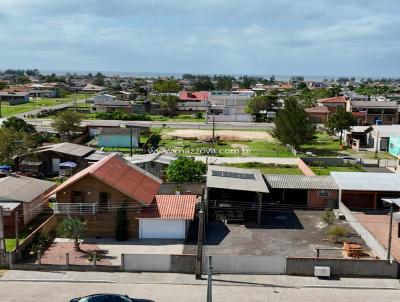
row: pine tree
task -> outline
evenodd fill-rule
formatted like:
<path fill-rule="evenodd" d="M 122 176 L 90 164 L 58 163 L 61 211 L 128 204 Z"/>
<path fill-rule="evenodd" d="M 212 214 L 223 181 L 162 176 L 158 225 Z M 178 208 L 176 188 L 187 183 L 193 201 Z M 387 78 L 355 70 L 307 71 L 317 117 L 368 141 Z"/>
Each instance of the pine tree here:
<path fill-rule="evenodd" d="M 316 128 L 314 124 L 310 121 L 309 117 L 300 103 L 296 98 L 290 97 L 285 100 L 285 105 L 283 109 L 279 111 L 275 120 L 275 127 L 271 134 L 283 144 L 288 144 L 297 149 L 303 144 L 311 142 L 315 137 Z"/>
<path fill-rule="evenodd" d="M 351 112 L 347 112 L 342 108 L 338 108 L 336 112 L 330 116 L 329 117 L 325 124 L 325 126 L 330 133 L 340 132 L 340 146 L 342 143 L 343 131 L 346 130 L 350 130 L 351 126 L 353 126 L 357 124 L 357 122 Z"/>

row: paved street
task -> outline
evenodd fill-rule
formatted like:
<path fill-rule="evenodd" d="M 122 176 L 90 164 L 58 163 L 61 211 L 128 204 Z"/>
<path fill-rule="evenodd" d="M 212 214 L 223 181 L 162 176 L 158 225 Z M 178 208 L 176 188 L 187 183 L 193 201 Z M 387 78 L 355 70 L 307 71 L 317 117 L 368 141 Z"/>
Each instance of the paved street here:
<path fill-rule="evenodd" d="M 126 294 L 132 297 L 144 298 L 159 302 L 206 301 L 206 280 L 195 281 L 194 275 L 174 274 L 138 273 L 110 273 L 88 272 L 42 272 L 8 271 L 0 280 L 1 302 L 8 302 L 26 301 L 57 302 L 67 301 L 71 298 L 96 293 L 115 293 Z M 213 301 L 255 301 L 309 301 L 313 302 L 348 301 L 356 302 L 360 301 L 397 301 L 399 296 L 399 280 L 387 279 L 358 279 L 344 278 L 340 280 L 319 280 L 315 278 L 287 276 L 231 275 L 214 275 Z M 27 281 L 31 278 L 43 281 Z M 23 279 L 26 281 L 10 281 Z"/>

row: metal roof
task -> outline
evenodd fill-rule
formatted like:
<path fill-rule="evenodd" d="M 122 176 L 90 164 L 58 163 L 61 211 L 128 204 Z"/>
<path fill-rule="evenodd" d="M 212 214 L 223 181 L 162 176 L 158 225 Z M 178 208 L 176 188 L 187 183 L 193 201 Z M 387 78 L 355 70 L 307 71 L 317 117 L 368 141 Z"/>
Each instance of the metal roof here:
<path fill-rule="evenodd" d="M 332 176 L 312 176 L 302 175 L 280 174 L 263 174 L 270 188 L 277 189 L 305 189 L 328 190 L 338 190 L 338 187 L 334 180 Z"/>
<path fill-rule="evenodd" d="M 55 152 L 74 156 L 78 157 L 82 157 L 87 155 L 92 152 L 96 150 L 95 149 L 91 147 L 81 145 L 65 142 L 67 143 L 62 143 L 50 145 L 45 146 L 37 148 L 37 152 L 42 152 L 51 151 Z"/>
<path fill-rule="evenodd" d="M 352 107 L 365 108 L 397 108 L 398 106 L 396 102 L 392 101 L 351 101 L 351 105 Z"/>
<path fill-rule="evenodd" d="M 13 201 L 26 202 L 30 202 L 55 186 L 56 184 L 52 182 L 29 177 L 16 175 L 12 175 L 4 178 L 0 178 L 0 200 Z"/>
<path fill-rule="evenodd" d="M 400 173 L 376 173 L 354 172 L 331 172 L 331 174 L 338 186 L 341 190 L 364 191 L 377 191 L 396 192 L 400 192 Z"/>
<path fill-rule="evenodd" d="M 192 220 L 194 219 L 196 203 L 198 202 L 198 197 L 195 195 L 155 195 L 155 201 L 147 208 L 143 209 L 141 214 L 140 214 L 139 218 L 147 218 L 170 219 L 179 219 Z"/>
<path fill-rule="evenodd" d="M 246 169 L 231 167 L 210 165 L 208 168 L 207 177 L 207 188 L 214 188 L 234 190 L 248 191 L 264 193 L 268 193 L 269 191 L 264 179 L 260 171 L 252 169 Z M 220 176 L 215 175 L 215 171 L 248 174 L 254 175 L 254 179 L 246 179 L 234 177 Z"/>

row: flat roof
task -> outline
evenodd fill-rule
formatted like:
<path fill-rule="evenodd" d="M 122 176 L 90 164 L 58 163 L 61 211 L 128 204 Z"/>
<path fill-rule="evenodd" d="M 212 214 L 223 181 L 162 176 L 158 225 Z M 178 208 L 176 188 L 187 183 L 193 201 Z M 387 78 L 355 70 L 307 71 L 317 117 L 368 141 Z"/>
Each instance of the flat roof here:
<path fill-rule="evenodd" d="M 338 187 L 333 177 L 331 176 L 311 176 L 303 175 L 281 174 L 263 174 L 270 188 L 277 189 L 305 189 L 328 190 L 338 190 Z"/>
<path fill-rule="evenodd" d="M 257 192 L 264 193 L 268 193 L 269 191 L 262 174 L 259 170 L 251 169 L 246 169 L 231 167 L 211 165 L 208 167 L 207 178 L 207 188 L 214 188 L 234 190 L 245 191 Z"/>
<path fill-rule="evenodd" d="M 371 191 L 394 192 L 400 192 L 400 173 L 376 173 L 354 172 L 331 172 L 331 175 L 334 179 L 339 189 L 343 190 L 360 191 Z"/>
<path fill-rule="evenodd" d="M 45 193 L 56 185 L 56 184 L 52 182 L 34 178 L 24 176 L 16 175 L 12 175 L 4 178 L 0 178 L 0 200 L 13 201 L 25 202 L 29 202 L 40 196 L 41 194 Z"/>
<path fill-rule="evenodd" d="M 352 107 L 356 107 L 375 108 L 398 108 L 398 106 L 396 102 L 392 101 L 351 101 L 351 102 Z"/>

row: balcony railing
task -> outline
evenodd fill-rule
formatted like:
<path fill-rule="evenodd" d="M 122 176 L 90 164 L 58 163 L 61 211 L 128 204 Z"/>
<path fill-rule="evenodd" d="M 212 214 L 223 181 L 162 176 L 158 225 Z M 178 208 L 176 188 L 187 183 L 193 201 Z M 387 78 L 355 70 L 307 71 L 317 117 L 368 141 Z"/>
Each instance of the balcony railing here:
<path fill-rule="evenodd" d="M 98 203 L 59 203 L 55 202 L 53 205 L 53 210 L 54 214 L 76 215 L 95 215 L 98 210 Z"/>

